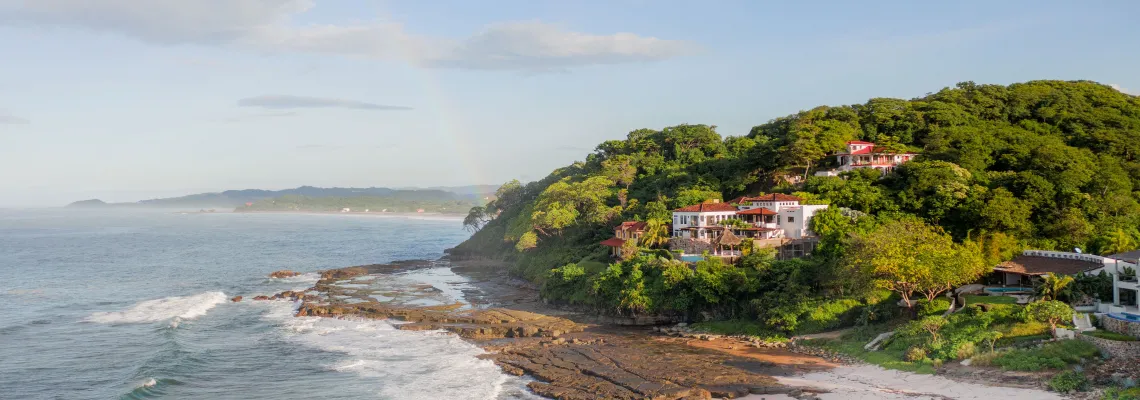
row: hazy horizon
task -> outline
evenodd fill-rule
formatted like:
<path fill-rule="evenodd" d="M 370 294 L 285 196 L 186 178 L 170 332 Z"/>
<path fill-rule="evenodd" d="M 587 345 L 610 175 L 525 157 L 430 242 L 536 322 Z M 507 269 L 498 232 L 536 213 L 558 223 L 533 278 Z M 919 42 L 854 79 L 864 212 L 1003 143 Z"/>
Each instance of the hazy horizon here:
<path fill-rule="evenodd" d="M 688 123 L 717 125 L 721 135 L 740 135 L 771 119 L 822 105 L 862 103 L 873 97 L 915 98 L 962 81 L 1003 84 L 1039 79 L 1094 80 L 1134 94 L 1140 91 L 1140 54 L 1129 50 L 1140 35 L 1140 3 L 1119 1 L 1090 3 L 1020 1 L 920 4 L 898 0 L 875 3 L 775 4 L 729 0 L 705 3 L 625 1 L 537 2 L 516 0 L 485 3 L 446 1 L 433 3 L 301 0 L 123 2 L 116 0 L 0 1 L 0 44 L 6 55 L 0 69 L 0 207 L 54 205 L 93 198 L 116 202 L 245 188 L 457 186 L 540 179 L 554 169 L 582 159 L 601 141 L 624 138 L 628 131 Z"/>

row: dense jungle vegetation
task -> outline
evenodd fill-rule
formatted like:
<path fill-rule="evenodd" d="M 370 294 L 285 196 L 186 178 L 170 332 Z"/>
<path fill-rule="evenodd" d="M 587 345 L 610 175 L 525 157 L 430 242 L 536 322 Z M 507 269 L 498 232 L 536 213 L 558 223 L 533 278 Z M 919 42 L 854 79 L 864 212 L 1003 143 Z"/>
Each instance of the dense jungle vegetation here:
<path fill-rule="evenodd" d="M 475 234 L 454 250 L 456 254 L 482 256 L 509 261 L 518 275 L 543 285 L 544 297 L 613 313 L 680 313 L 699 320 L 755 320 L 786 333 L 815 331 L 888 318 L 898 307 L 883 307 L 885 299 L 914 298 L 921 308 L 951 286 L 978 280 L 989 268 L 1028 247 L 1106 254 L 1135 249 L 1140 239 L 1140 99 L 1091 81 L 1033 81 L 1005 86 L 964 82 L 915 99 L 873 98 L 862 104 L 818 107 L 756 125 L 746 135 L 721 137 L 714 125 L 691 124 L 631 131 L 624 140 L 605 141 L 582 161 L 556 170 L 542 180 L 525 184 L 514 180 L 502 186 L 491 203 L 471 208 L 464 224 Z M 671 220 L 671 209 L 711 200 L 778 192 L 833 206 L 813 220 L 813 230 L 821 236 L 820 248 L 810 259 L 776 260 L 767 251 L 750 252 L 737 267 L 709 259 L 687 268 L 664 251 L 644 250 L 616 263 L 598 242 L 612 236 L 615 224 L 630 220 L 652 221 L 652 239 L 639 244 L 644 248 L 660 247 L 661 225 Z M 837 177 L 816 177 L 813 172 L 835 166 L 835 154 L 850 140 L 875 141 L 880 148 L 921 153 L 916 159 L 883 176 L 876 170 L 860 170 Z M 1084 294 L 1096 297 L 1099 288 Z"/>

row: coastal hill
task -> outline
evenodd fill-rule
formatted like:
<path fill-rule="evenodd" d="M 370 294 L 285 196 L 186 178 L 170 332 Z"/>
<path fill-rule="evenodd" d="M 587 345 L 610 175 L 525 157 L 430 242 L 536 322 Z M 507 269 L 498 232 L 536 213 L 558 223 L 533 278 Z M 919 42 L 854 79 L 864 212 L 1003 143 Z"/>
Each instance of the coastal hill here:
<path fill-rule="evenodd" d="M 410 192 L 424 192 L 423 198 L 429 197 L 440 200 L 447 200 L 454 196 L 475 202 L 493 194 L 494 189 L 482 185 L 456 187 L 440 187 L 424 190 L 412 188 L 396 189 L 378 187 L 360 188 L 324 188 L 309 186 L 280 190 L 262 190 L 258 189 L 230 190 L 221 192 L 193 194 L 185 196 L 144 200 L 132 203 L 106 203 L 96 199 L 80 201 L 69 204 L 68 207 L 83 207 L 104 206 L 127 207 L 180 208 L 235 208 L 246 204 L 284 196 L 301 196 L 311 198 L 333 197 L 344 198 L 367 196 L 376 197 L 408 197 Z"/>
<path fill-rule="evenodd" d="M 70 207 L 74 207 L 78 208 L 87 207 L 93 208 L 98 207 L 104 207 L 108 206 L 108 204 L 98 199 L 92 199 L 88 200 L 77 201 L 72 203 L 67 206 Z"/>
<path fill-rule="evenodd" d="M 501 186 L 494 201 L 471 209 L 464 224 L 476 233 L 451 252 L 458 257 L 469 255 L 506 261 L 515 274 L 542 285 L 547 300 L 592 308 L 606 314 L 676 314 L 748 319 L 785 333 L 803 333 L 852 323 L 857 317 L 876 318 L 883 311 L 872 307 L 884 300 L 890 283 L 857 268 L 874 233 L 926 234 L 948 258 L 991 267 L 1026 248 L 1108 253 L 1137 247 L 1140 232 L 1140 99 L 1097 82 L 1044 80 L 1000 86 L 965 82 L 913 99 L 873 98 L 861 104 L 816 107 L 759 124 L 743 135 L 722 137 L 714 125 L 689 124 L 628 132 L 624 140 L 603 141 L 584 160 L 555 170 L 542 180 L 528 183 L 513 181 Z M 608 248 L 598 243 L 614 236 L 614 227 L 623 221 L 646 221 L 658 227 L 672 221 L 671 210 L 714 200 L 725 200 L 764 193 L 784 193 L 831 207 L 811 221 L 821 240 L 811 258 L 784 260 L 745 255 L 737 268 L 702 260 L 691 270 L 647 256 L 615 263 Z M 826 177 L 814 173 L 838 167 L 836 156 L 851 141 L 867 141 L 895 152 L 917 152 L 916 158 L 886 173 L 867 168 Z M 667 228 L 652 236 L 670 236 Z"/>
<path fill-rule="evenodd" d="M 243 204 L 233 210 L 236 212 L 414 212 L 462 214 L 484 202 L 480 199 L 441 190 L 395 190 L 383 195 L 334 196 L 316 197 L 297 195 L 288 195 L 255 201 L 247 205 Z"/>

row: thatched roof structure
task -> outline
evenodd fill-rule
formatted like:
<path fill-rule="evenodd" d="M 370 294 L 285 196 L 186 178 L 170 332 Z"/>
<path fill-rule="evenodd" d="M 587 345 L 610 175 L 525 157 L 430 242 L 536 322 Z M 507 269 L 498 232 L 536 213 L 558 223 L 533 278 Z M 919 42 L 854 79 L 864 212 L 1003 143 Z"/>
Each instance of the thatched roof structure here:
<path fill-rule="evenodd" d="M 725 229 L 722 233 L 717 239 L 718 245 L 736 246 L 740 245 L 744 240 L 732 233 L 731 229 Z"/>

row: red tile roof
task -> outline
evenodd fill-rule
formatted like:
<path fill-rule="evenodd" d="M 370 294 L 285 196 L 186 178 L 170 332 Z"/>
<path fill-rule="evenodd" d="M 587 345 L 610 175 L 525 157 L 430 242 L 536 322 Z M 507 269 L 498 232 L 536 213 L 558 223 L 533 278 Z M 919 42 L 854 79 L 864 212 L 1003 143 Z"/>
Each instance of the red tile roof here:
<path fill-rule="evenodd" d="M 778 201 L 802 201 L 802 199 L 798 197 L 779 193 L 775 193 L 754 197 L 746 198 L 745 201 L 761 201 L 765 202 Z"/>
<path fill-rule="evenodd" d="M 746 196 L 742 196 L 735 198 L 725 202 L 727 203 L 732 204 L 740 204 L 746 200 L 748 198 Z"/>
<path fill-rule="evenodd" d="M 641 221 L 628 221 L 623 223 L 617 228 L 624 230 L 643 231 L 646 227 L 648 223 Z"/>
<path fill-rule="evenodd" d="M 847 144 L 851 144 L 870 145 L 874 145 L 874 143 L 873 142 L 859 141 L 855 140 L 857 141 L 849 141 L 845 143 Z"/>
<path fill-rule="evenodd" d="M 777 215 L 777 213 L 773 211 L 766 208 L 760 207 L 761 208 L 756 208 L 745 210 L 738 211 L 736 214 L 739 215 Z"/>
<path fill-rule="evenodd" d="M 736 207 L 727 203 L 703 203 L 675 209 L 674 212 L 720 212 L 737 211 Z"/>
<path fill-rule="evenodd" d="M 621 247 L 625 242 L 625 240 L 618 238 L 609 238 L 599 243 L 602 245 L 610 247 Z"/>

